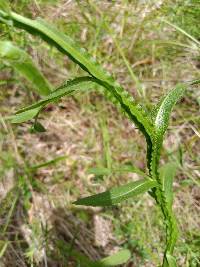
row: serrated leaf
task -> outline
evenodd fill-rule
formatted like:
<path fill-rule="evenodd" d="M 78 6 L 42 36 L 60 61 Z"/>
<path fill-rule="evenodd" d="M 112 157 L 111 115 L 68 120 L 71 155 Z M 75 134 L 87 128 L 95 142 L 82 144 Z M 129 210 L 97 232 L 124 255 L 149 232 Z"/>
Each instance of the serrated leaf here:
<path fill-rule="evenodd" d="M 24 77 L 30 82 L 31 82 L 34 87 L 34 90 L 40 95 L 48 95 L 51 91 L 51 87 L 49 83 L 45 78 L 38 68 L 33 62 L 30 56 L 24 51 L 15 46 L 9 41 L 0 41 L 0 56 L 4 61 L 8 62 L 10 66 L 14 68 L 18 73 Z"/>
<path fill-rule="evenodd" d="M 14 116 L 9 117 L 10 122 L 13 123 L 21 123 L 29 120 L 33 118 L 37 115 L 40 110 L 40 106 L 39 108 L 36 108 L 29 110 L 26 111 L 18 114 L 12 115 Z"/>
<path fill-rule="evenodd" d="M 130 259 L 131 255 L 130 251 L 128 249 L 124 249 L 112 255 L 100 260 L 96 262 L 94 262 L 94 267 L 100 267 L 100 266 L 104 267 L 109 266 L 116 266 L 122 264 L 124 264 Z"/>
<path fill-rule="evenodd" d="M 156 181 L 143 179 L 145 180 L 141 180 L 129 183 L 128 184 L 113 188 L 109 190 L 102 193 L 83 198 L 77 200 L 77 201 L 73 203 L 77 205 L 96 206 L 107 206 L 114 205 L 118 203 L 131 197 L 133 197 L 143 193 L 154 187 L 157 185 Z"/>
<path fill-rule="evenodd" d="M 171 210 L 173 199 L 173 180 L 176 174 L 177 168 L 178 167 L 176 163 L 170 162 L 161 167 L 159 173 L 160 173 L 160 177 L 162 181 L 163 189 L 168 206 Z"/>

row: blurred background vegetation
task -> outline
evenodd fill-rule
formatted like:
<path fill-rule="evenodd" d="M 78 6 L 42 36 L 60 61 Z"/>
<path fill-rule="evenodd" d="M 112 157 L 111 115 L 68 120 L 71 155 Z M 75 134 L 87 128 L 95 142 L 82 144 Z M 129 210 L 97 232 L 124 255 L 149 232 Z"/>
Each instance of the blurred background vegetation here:
<path fill-rule="evenodd" d="M 82 266 L 80 259 L 71 257 L 69 246 L 93 259 L 98 259 L 115 251 L 122 247 L 129 248 L 133 256 L 125 266 L 133 267 L 148 266 L 158 266 L 163 250 L 163 227 L 161 214 L 148 195 L 129 200 L 113 208 L 77 208 L 70 204 L 80 196 L 103 191 L 108 188 L 137 179 L 137 174 L 119 174 L 105 175 L 91 174 L 88 170 L 93 167 L 117 167 L 121 164 L 132 165 L 145 170 L 145 158 L 144 141 L 137 129 L 104 98 L 96 93 L 80 95 L 63 100 L 57 105 L 49 105 L 43 114 L 41 120 L 47 131 L 43 133 L 35 134 L 30 132 L 31 124 L 11 125 L 5 121 L 4 117 L 13 113 L 18 109 L 37 100 L 38 96 L 30 91 L 31 85 L 16 73 L 11 66 L 0 60 L 0 229 L 0 267 L 25 266 Z M 200 0 L 120 1 L 70 0 L 12 0 L 10 5 L 14 11 L 31 18 L 42 17 L 73 38 L 92 55 L 140 102 L 144 104 L 150 109 L 159 98 L 180 81 L 188 81 L 199 78 L 200 60 Z M 162 157 L 163 164 L 169 160 L 177 161 L 180 165 L 174 184 L 175 199 L 174 207 L 178 220 L 180 235 L 175 252 L 179 266 L 196 267 L 200 266 L 200 220 L 199 216 L 200 206 L 200 159 L 199 155 L 200 139 L 200 90 L 191 88 L 174 110 Z M 0 40 L 9 39 L 28 52 L 44 74 L 54 86 L 58 86 L 68 79 L 82 75 L 83 71 L 57 50 L 38 38 L 8 25 L 0 24 Z"/>

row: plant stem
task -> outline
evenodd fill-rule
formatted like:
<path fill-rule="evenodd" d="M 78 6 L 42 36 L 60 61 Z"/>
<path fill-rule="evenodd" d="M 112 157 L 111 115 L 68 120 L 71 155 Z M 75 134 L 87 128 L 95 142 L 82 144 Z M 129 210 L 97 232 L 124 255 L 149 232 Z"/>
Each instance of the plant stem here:
<path fill-rule="evenodd" d="M 166 199 L 165 193 L 163 189 L 163 182 L 160 177 L 159 171 L 160 151 L 157 146 L 156 140 L 152 139 L 151 141 L 153 145 L 149 153 L 150 153 L 150 161 L 151 163 L 149 167 L 149 173 L 152 178 L 157 181 L 157 186 L 154 190 L 152 196 L 156 201 L 162 212 L 164 218 L 164 222 L 166 227 L 166 234 L 165 249 L 163 258 L 162 267 L 169 267 L 169 264 L 167 259 L 167 255 L 168 255 L 172 256 L 173 254 L 174 247 L 177 239 L 177 226 L 175 217 L 173 213 L 172 208 L 168 203 Z M 162 145 L 162 140 L 159 146 L 161 147 Z"/>
<path fill-rule="evenodd" d="M 163 215 L 166 228 L 166 248 L 165 248 L 163 260 L 162 267 L 169 267 L 168 261 L 167 260 L 167 256 L 168 254 L 172 256 L 173 254 L 174 248 L 177 238 L 177 226 L 176 219 L 173 213 L 172 208 L 168 206 L 168 204 L 166 200 L 165 194 L 162 188 L 162 182 L 159 176 L 158 168 L 158 164 L 156 167 L 156 178 L 158 185 L 156 192 L 156 200 L 161 209 Z"/>

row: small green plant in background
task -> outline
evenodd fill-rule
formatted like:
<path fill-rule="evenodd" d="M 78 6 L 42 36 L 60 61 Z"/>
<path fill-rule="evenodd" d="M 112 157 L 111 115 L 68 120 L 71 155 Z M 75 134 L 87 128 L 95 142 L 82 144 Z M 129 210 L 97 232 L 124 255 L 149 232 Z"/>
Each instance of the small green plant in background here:
<path fill-rule="evenodd" d="M 168 127 L 171 112 L 176 102 L 180 100 L 189 86 L 199 83 L 199 80 L 183 84 L 178 84 L 148 113 L 144 106 L 137 103 L 129 93 L 82 48 L 67 36 L 48 23 L 41 19 L 32 20 L 11 11 L 8 5 L 0 4 L 0 21 L 9 25 L 27 30 L 31 33 L 40 35 L 45 40 L 53 44 L 84 70 L 88 73 L 88 76 L 80 77 L 70 80 L 53 90 L 52 87 L 32 62 L 30 58 L 25 52 L 18 48 L 9 41 L 0 41 L 0 56 L 9 63 L 13 64 L 14 68 L 35 85 L 37 92 L 44 97 L 37 102 L 16 112 L 16 114 L 7 118 L 13 123 L 22 123 L 34 118 L 34 124 L 33 126 L 35 131 L 44 131 L 43 126 L 38 122 L 40 113 L 49 103 L 53 103 L 65 96 L 70 96 L 76 93 L 95 90 L 103 94 L 127 116 L 131 122 L 135 124 L 144 136 L 147 144 L 147 154 L 146 159 L 147 163 L 148 173 L 145 173 L 140 170 L 127 168 L 127 172 L 135 172 L 142 176 L 142 179 L 114 188 L 102 193 L 84 198 L 79 199 L 73 203 L 77 205 L 98 206 L 111 206 L 129 198 L 147 192 L 155 199 L 155 203 L 161 208 L 166 229 L 165 249 L 161 263 L 162 267 L 172 267 L 176 266 L 176 260 L 173 254 L 178 235 L 177 223 L 172 209 L 173 201 L 173 191 L 172 189 L 173 181 L 176 171 L 176 165 L 170 162 L 160 168 L 160 158 L 165 134 Z M 83 255 L 79 254 L 75 251 L 72 251 L 72 256 L 81 260 L 84 266 L 113 266 L 121 264 L 127 261 L 130 257 L 130 253 L 126 249 L 119 252 L 98 262 L 92 262 Z M 92 170 L 102 174 L 115 172 L 110 164 L 106 168 Z"/>

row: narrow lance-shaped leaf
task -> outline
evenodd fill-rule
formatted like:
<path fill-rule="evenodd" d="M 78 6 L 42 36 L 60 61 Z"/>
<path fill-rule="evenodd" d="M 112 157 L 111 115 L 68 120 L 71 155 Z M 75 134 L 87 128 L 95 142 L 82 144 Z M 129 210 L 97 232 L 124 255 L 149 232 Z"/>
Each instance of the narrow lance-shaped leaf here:
<path fill-rule="evenodd" d="M 22 123 L 35 117 L 38 113 L 39 111 L 40 113 L 40 107 L 39 107 L 29 110 L 26 111 L 15 115 L 11 116 L 8 118 L 11 122 L 12 123 Z"/>
<path fill-rule="evenodd" d="M 144 179 L 146 180 L 141 180 L 129 183 L 125 185 L 119 186 L 99 194 L 98 194 L 83 198 L 77 200 L 77 201 L 73 203 L 77 205 L 96 206 L 107 206 L 114 205 L 118 203 L 131 197 L 133 197 L 143 193 L 154 187 L 157 185 L 156 181 L 150 180 L 148 180 Z"/>
<path fill-rule="evenodd" d="M 155 125 L 156 133 L 157 136 L 163 136 L 168 126 L 169 122 L 170 115 L 173 108 L 177 101 L 181 99 L 182 97 L 187 87 L 187 86 L 182 84 L 178 84 L 173 90 L 171 90 L 163 100 L 157 112 L 157 116 L 156 114 L 154 125 Z"/>
<path fill-rule="evenodd" d="M 147 177 L 147 174 L 143 172 L 143 171 L 136 167 L 131 165 L 121 165 L 118 167 L 114 167 L 110 168 L 100 167 L 89 168 L 88 171 L 89 174 L 100 175 L 110 175 L 116 173 L 136 173 L 140 175 L 145 178 L 149 178 L 151 177 Z"/>
<path fill-rule="evenodd" d="M 72 80 L 67 81 L 66 83 L 60 86 L 49 94 L 49 95 L 45 97 L 37 102 L 18 111 L 17 113 L 21 113 L 26 111 L 40 107 L 42 107 L 48 104 L 56 101 L 67 95 L 71 95 L 75 93 L 76 92 L 85 91 L 88 89 L 94 88 L 95 85 L 96 87 L 95 80 L 91 77 L 80 77 Z"/>
<path fill-rule="evenodd" d="M 20 110 L 14 115 L 9 117 L 8 119 L 10 119 L 12 124 L 13 123 L 21 123 L 31 119 L 35 117 L 40 111 L 44 106 L 61 98 L 67 95 L 71 95 L 77 91 L 83 90 L 87 90 L 91 88 L 96 84 L 93 83 L 93 79 L 89 77 L 80 77 L 82 78 L 77 78 L 73 80 L 68 82 L 64 85 L 54 91 L 46 97 L 34 104 Z"/>
<path fill-rule="evenodd" d="M 49 83 L 33 62 L 30 56 L 24 51 L 15 46 L 9 41 L 0 41 L 0 57 L 4 60 L 9 63 L 10 66 L 15 68 L 17 72 L 23 76 L 30 82 L 31 82 L 34 87 L 35 91 L 40 95 L 48 95 L 51 91 L 51 86 Z"/>
<path fill-rule="evenodd" d="M 162 180 L 163 190 L 168 206 L 171 210 L 172 207 L 173 197 L 173 180 L 176 174 L 177 168 L 178 167 L 176 163 L 170 162 L 161 167 L 159 171 L 161 180 Z"/>
<path fill-rule="evenodd" d="M 66 54 L 76 63 L 90 74 L 97 79 L 102 82 L 102 86 L 104 86 L 114 96 L 116 101 L 121 105 L 121 107 L 124 111 L 129 117 L 141 130 L 145 135 L 147 134 L 151 137 L 152 129 L 152 123 L 148 115 L 142 107 L 137 105 L 133 99 L 126 90 L 125 90 L 112 78 L 110 74 L 101 67 L 85 50 L 81 48 L 70 38 L 63 33 L 59 32 L 56 28 L 43 20 L 39 19 L 35 20 L 31 20 L 11 11 L 9 19 L 12 18 L 14 22 L 18 22 L 16 24 L 17 27 L 26 27 L 33 32 L 38 32 L 46 41 L 50 40 L 52 44 L 52 42 Z M 1 12 L 4 18 L 8 17 L 5 12 Z"/>
<path fill-rule="evenodd" d="M 181 84 L 179 84 L 173 89 L 164 97 L 162 102 L 158 104 L 157 113 L 155 114 L 154 127 L 154 133 L 153 150 L 151 162 L 151 167 L 152 173 L 156 174 L 156 170 L 160 156 L 160 153 L 162 146 L 164 135 L 168 127 L 171 112 L 176 103 L 183 95 L 187 87 L 188 86 Z"/>

